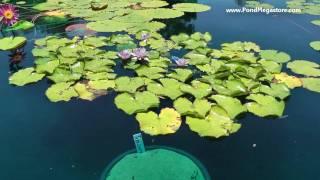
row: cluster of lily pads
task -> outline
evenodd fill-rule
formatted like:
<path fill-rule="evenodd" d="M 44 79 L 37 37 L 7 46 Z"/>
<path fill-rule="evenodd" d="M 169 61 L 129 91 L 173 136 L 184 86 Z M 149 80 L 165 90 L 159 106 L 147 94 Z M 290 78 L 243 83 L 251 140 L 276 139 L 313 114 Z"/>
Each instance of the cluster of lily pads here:
<path fill-rule="evenodd" d="M 172 36 L 168 39 L 164 39 L 160 34 L 154 32 L 140 31 L 134 35 L 122 34 L 108 36 L 95 36 L 69 39 L 51 36 L 35 41 L 36 46 L 32 52 L 36 59 L 33 67 L 23 69 L 11 75 L 9 79 L 10 84 L 22 86 L 47 78 L 53 84 L 46 90 L 46 96 L 53 102 L 68 101 L 75 97 L 85 100 L 92 100 L 107 93 L 112 90 L 118 93 L 114 101 L 117 107 L 129 115 L 135 115 L 142 131 L 151 135 L 161 135 L 175 133 L 180 127 L 184 118 L 191 130 L 202 136 L 219 138 L 237 132 L 241 126 L 238 120 L 240 114 L 248 112 L 261 117 L 281 117 L 285 108 L 285 100 L 290 94 L 291 89 L 302 86 L 313 91 L 320 92 L 320 64 L 303 60 L 298 60 L 289 62 L 291 58 L 288 54 L 274 50 L 261 50 L 257 44 L 250 42 L 235 42 L 222 44 L 220 49 L 209 48 L 208 44 L 212 39 L 210 34 L 197 32 L 191 35 L 181 34 Z M 300 77 L 292 76 L 282 72 L 282 68 L 288 61 L 287 67 L 293 72 L 302 76 Z M 173 101 L 173 106 L 162 108 L 159 114 L 157 110 L 160 106 L 160 101 Z M 120 76 L 117 70 L 118 66 L 132 73 Z M 182 57 L 181 52 L 186 52 Z"/>
<path fill-rule="evenodd" d="M 125 31 L 133 33 L 143 30 L 153 31 L 157 31 L 167 26 L 163 23 L 155 20 L 167 19 L 179 17 L 183 16 L 185 12 L 201 12 L 209 10 L 209 6 L 196 3 L 179 3 L 171 6 L 167 1 L 159 0 L 101 0 L 97 1 L 89 0 L 48 0 L 47 2 L 41 3 L 33 7 L 35 10 L 55 12 L 61 16 L 68 16 L 76 18 L 80 18 L 89 21 L 87 27 L 98 32 L 112 32 Z"/>
<path fill-rule="evenodd" d="M 291 9 L 301 9 L 304 14 L 316 15 L 320 15 L 320 1 L 318 0 L 292 0 L 285 2 L 287 3 L 287 7 Z"/>
<path fill-rule="evenodd" d="M 269 9 L 274 8 L 274 6 L 270 4 L 266 3 L 264 3 L 257 1 L 246 1 L 245 7 L 250 8 L 255 8 L 260 7 L 265 9 Z"/>

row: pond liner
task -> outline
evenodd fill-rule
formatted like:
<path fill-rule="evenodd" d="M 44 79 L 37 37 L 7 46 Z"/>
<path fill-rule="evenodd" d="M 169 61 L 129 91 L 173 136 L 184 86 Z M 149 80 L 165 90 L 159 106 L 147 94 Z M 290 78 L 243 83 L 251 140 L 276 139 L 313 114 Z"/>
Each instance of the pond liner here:
<path fill-rule="evenodd" d="M 149 146 L 145 148 L 148 150 L 144 153 L 137 153 L 135 149 L 130 150 L 120 155 L 113 160 L 106 168 L 102 174 L 100 180 L 190 180 L 212 180 L 208 172 L 201 162 L 191 155 L 181 150 L 169 147 L 163 146 Z M 168 159 L 168 163 L 164 162 Z M 135 163 L 138 162 L 139 164 Z"/>

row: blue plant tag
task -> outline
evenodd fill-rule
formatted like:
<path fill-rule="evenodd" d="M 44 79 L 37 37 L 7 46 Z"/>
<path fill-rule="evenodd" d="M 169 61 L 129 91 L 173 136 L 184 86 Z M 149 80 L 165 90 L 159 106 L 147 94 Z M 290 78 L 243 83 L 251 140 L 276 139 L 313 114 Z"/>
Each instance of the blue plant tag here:
<path fill-rule="evenodd" d="M 145 152 L 145 148 L 143 140 L 142 135 L 141 133 L 136 133 L 138 134 L 134 134 L 133 137 L 135 144 L 137 152 L 138 153 L 143 153 Z"/>

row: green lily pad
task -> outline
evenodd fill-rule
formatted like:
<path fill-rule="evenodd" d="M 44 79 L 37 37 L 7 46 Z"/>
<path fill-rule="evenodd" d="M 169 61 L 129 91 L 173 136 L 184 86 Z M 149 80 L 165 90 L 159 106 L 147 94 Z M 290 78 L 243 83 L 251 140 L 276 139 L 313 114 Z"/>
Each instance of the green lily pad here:
<path fill-rule="evenodd" d="M 151 111 L 152 112 L 144 113 L 138 113 L 136 116 L 137 121 L 139 122 L 140 128 L 144 133 L 154 136 L 157 135 L 163 135 L 175 133 L 180 127 L 181 125 L 181 119 L 180 114 L 173 109 L 167 108 L 163 108 L 165 109 L 162 109 L 159 115 L 159 116 L 155 113 Z"/>
<path fill-rule="evenodd" d="M 230 97 L 222 95 L 214 95 L 209 98 L 212 99 L 217 102 L 217 104 L 221 107 L 226 111 L 230 118 L 234 119 L 235 118 L 240 114 L 247 111 L 247 110 L 245 106 L 241 104 L 240 100 L 239 100 L 235 98 Z"/>
<path fill-rule="evenodd" d="M 9 31 L 23 30 L 27 30 L 33 28 L 34 26 L 35 25 L 31 22 L 23 20 L 22 20 L 20 21 L 19 21 L 7 29 Z"/>
<path fill-rule="evenodd" d="M 80 99 L 91 101 L 95 99 L 95 94 L 89 90 L 89 89 L 86 85 L 86 84 L 81 83 L 77 83 L 74 87 L 75 90 L 78 94 Z"/>
<path fill-rule="evenodd" d="M 180 98 L 174 101 L 174 108 L 182 115 L 191 115 L 189 116 L 204 118 L 211 108 L 211 103 L 208 101 L 204 99 L 201 100 L 197 99 L 192 103 L 186 98 Z"/>
<path fill-rule="evenodd" d="M 177 3 L 179 4 L 174 4 L 173 7 L 176 11 L 177 10 L 185 12 L 202 12 L 207 11 L 211 9 L 211 7 L 206 5 L 195 3 Z"/>
<path fill-rule="evenodd" d="M 46 77 L 56 83 L 64 82 L 68 82 L 75 81 L 80 79 L 82 75 L 78 73 L 74 73 L 69 70 L 64 69 L 60 68 L 56 68 L 53 74 L 49 76 Z"/>
<path fill-rule="evenodd" d="M 225 110 L 224 110 L 218 106 L 213 106 L 209 114 L 206 118 L 202 119 L 187 116 L 186 121 L 192 131 L 196 132 L 202 137 L 213 137 L 218 138 L 224 136 L 228 136 L 233 133 L 237 132 L 241 127 L 241 124 L 235 123 L 231 120 Z"/>
<path fill-rule="evenodd" d="M 0 50 L 11 50 L 19 47 L 25 44 L 27 40 L 26 39 L 25 37 L 16 37 L 10 36 L 12 37 L 8 37 L 2 38 L 0 40 Z"/>
<path fill-rule="evenodd" d="M 317 92 L 320 93 L 320 79 L 318 78 L 301 78 L 301 79 L 303 83 L 303 87 L 311 91 Z"/>
<path fill-rule="evenodd" d="M 256 94 L 252 94 L 247 97 L 246 98 L 246 99 L 254 101 L 255 102 L 249 102 L 245 104 L 249 112 L 261 117 L 272 116 L 276 116 L 281 117 L 283 114 L 283 110 L 284 112 L 285 105 L 284 101 L 279 101 L 273 97 L 268 95 Z"/>
<path fill-rule="evenodd" d="M 297 74 L 299 74 L 309 76 L 313 76 L 315 77 L 320 76 L 320 65 L 314 62 L 303 60 L 295 60 L 295 61 L 288 63 L 287 66 L 290 70 Z"/>
<path fill-rule="evenodd" d="M 115 80 L 116 86 L 116 90 L 120 92 L 136 93 L 137 89 L 145 85 L 144 79 L 139 77 L 132 78 L 125 76 L 124 77 L 120 77 Z"/>
<path fill-rule="evenodd" d="M 46 95 L 51 102 L 68 101 L 69 101 L 74 97 L 78 97 L 78 95 L 74 88 L 75 87 L 72 87 L 73 82 L 69 82 L 67 83 L 64 82 L 60 83 L 54 84 L 46 90 Z"/>
<path fill-rule="evenodd" d="M 142 77 L 146 77 L 150 79 L 158 79 L 164 77 L 163 73 L 167 72 L 166 71 L 166 70 L 160 67 L 151 67 L 145 66 L 141 66 L 135 70 L 138 75 L 138 76 Z"/>
<path fill-rule="evenodd" d="M 260 52 L 261 59 L 262 58 L 266 60 L 270 60 L 278 63 L 285 63 L 291 60 L 291 58 L 288 54 L 283 52 L 279 52 L 276 50 L 264 50 Z"/>
<path fill-rule="evenodd" d="M 36 73 L 34 68 L 26 68 L 21 70 L 20 70 L 9 77 L 9 83 L 18 86 L 23 86 L 27 84 L 33 83 L 42 80 L 45 75 L 46 74 Z"/>
<path fill-rule="evenodd" d="M 36 72 L 39 73 L 47 73 L 52 74 L 54 71 L 59 65 L 59 60 L 52 60 L 54 61 L 49 61 L 45 63 L 37 65 L 36 68 Z"/>
<path fill-rule="evenodd" d="M 315 25 L 320 26 L 320 19 L 318 20 L 313 20 L 311 23 Z"/>
<path fill-rule="evenodd" d="M 277 98 L 284 99 L 290 95 L 290 89 L 284 83 L 274 84 L 276 83 L 271 83 L 270 86 L 265 85 L 261 85 L 257 90 L 257 92 L 263 93 Z"/>
<path fill-rule="evenodd" d="M 90 87 L 91 88 L 97 90 L 106 90 L 113 89 L 115 88 L 115 84 L 114 80 L 95 80 L 93 81 L 89 81 L 88 84 Z"/>
<path fill-rule="evenodd" d="M 208 84 L 201 82 L 197 80 L 193 80 L 191 83 L 191 85 L 186 85 L 184 84 L 180 86 L 181 91 L 187 93 L 192 94 L 195 98 L 200 99 L 205 97 L 211 94 L 212 90 L 211 86 Z"/>
<path fill-rule="evenodd" d="M 320 41 L 314 41 L 310 43 L 310 45 L 314 50 L 319 51 L 320 51 Z"/>
<path fill-rule="evenodd" d="M 182 95 L 183 95 L 183 93 L 180 89 L 180 86 L 184 84 L 174 79 L 164 78 L 163 78 L 159 80 L 160 82 L 161 83 L 152 82 L 154 83 L 149 83 L 147 87 L 148 91 L 155 93 L 156 95 L 169 97 L 169 98 L 173 100 L 177 98 Z"/>
<path fill-rule="evenodd" d="M 159 103 L 159 98 L 154 94 L 150 92 L 146 91 L 144 92 L 137 92 L 136 94 L 132 95 L 127 93 L 123 93 L 119 95 L 115 98 L 115 103 L 117 107 L 125 112 L 130 115 L 135 113 L 142 112 L 143 112 L 153 107 L 158 107 L 160 102 Z"/>
<path fill-rule="evenodd" d="M 191 70 L 187 69 L 175 69 L 174 71 L 176 72 L 173 72 L 167 75 L 168 77 L 176 79 L 182 82 L 185 82 L 192 77 L 193 73 Z"/>

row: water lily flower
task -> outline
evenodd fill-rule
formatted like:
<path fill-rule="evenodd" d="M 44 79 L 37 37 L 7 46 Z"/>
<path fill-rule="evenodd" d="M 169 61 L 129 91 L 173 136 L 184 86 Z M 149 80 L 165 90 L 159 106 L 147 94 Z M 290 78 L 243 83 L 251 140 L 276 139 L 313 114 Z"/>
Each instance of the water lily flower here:
<path fill-rule="evenodd" d="M 129 50 L 123 50 L 118 53 L 118 57 L 119 57 L 123 60 L 127 60 L 131 58 L 132 54 L 133 53 Z"/>
<path fill-rule="evenodd" d="M 143 60 L 147 61 L 148 59 L 148 53 L 146 49 L 144 48 L 137 48 L 135 49 L 134 49 L 132 54 L 134 57 L 136 59 L 140 61 L 144 61 Z"/>
<path fill-rule="evenodd" d="M 175 55 L 174 57 L 173 55 L 172 60 L 175 61 L 176 65 L 180 67 L 184 67 L 188 65 L 188 61 L 186 59 L 177 57 Z"/>
<path fill-rule="evenodd" d="M 8 26 L 11 26 L 17 22 L 19 18 L 19 14 L 18 11 L 14 5 L 10 4 L 2 4 L 4 5 L 0 5 L 0 18 L 2 23 Z"/>

